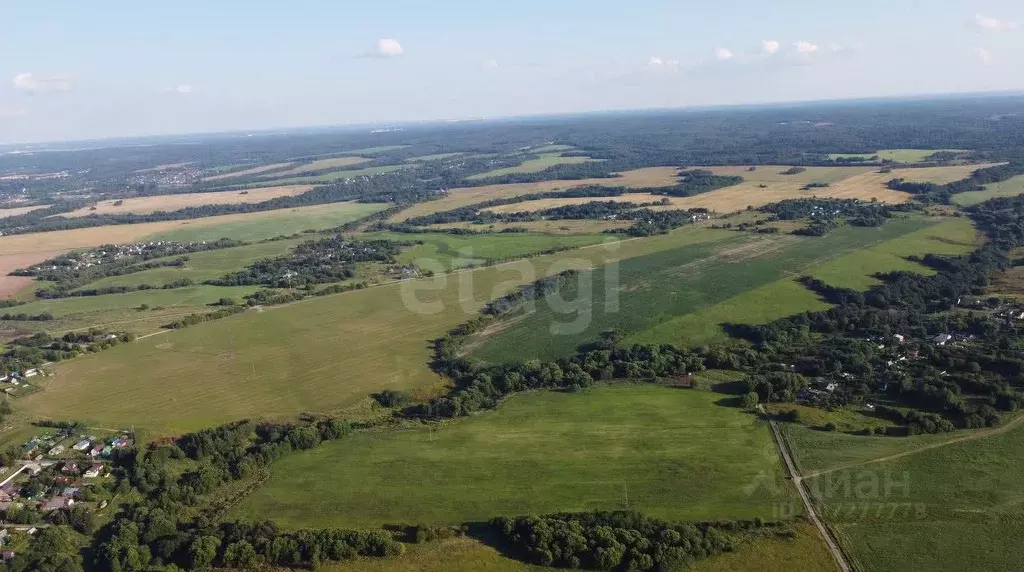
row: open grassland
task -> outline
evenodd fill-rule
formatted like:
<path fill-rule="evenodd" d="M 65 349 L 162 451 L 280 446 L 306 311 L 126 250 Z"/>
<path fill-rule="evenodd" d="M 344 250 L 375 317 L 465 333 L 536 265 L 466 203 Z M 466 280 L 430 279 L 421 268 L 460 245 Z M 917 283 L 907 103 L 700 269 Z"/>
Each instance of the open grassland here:
<path fill-rule="evenodd" d="M 40 418 L 75 418 L 151 429 L 154 435 L 176 434 L 252 416 L 289 417 L 307 411 L 344 412 L 367 404 L 369 393 L 386 389 L 421 391 L 438 385 L 440 378 L 426 367 L 432 356 L 429 341 L 475 316 L 486 303 L 522 285 L 569 268 L 590 268 L 621 260 L 733 235 L 725 231 L 690 228 L 642 240 L 628 240 L 451 274 L 389 284 L 240 315 L 124 345 L 96 355 L 85 356 L 56 366 L 51 386 L 45 392 L 20 400 L 18 408 Z"/>
<path fill-rule="evenodd" d="M 637 340 L 655 343 L 676 343 L 687 345 L 706 332 L 706 324 L 697 331 L 689 330 L 690 320 L 676 323 L 672 321 L 805 272 L 808 268 L 857 250 L 919 230 L 930 223 L 926 218 L 892 220 L 880 228 L 842 227 L 823 237 L 808 239 L 796 236 L 725 232 L 725 237 L 717 243 L 695 244 L 624 261 L 617 266 L 589 273 L 576 285 L 568 285 L 560 297 L 567 301 L 557 312 L 544 301 L 538 302 L 536 311 L 508 324 L 500 333 L 481 341 L 471 356 L 490 362 L 537 359 L 553 359 L 573 352 L 578 345 L 595 339 L 600 332 L 613 328 L 628 337 L 644 332 Z M 733 322 L 749 323 L 751 316 L 768 319 L 794 313 L 801 305 L 820 306 L 813 295 L 798 288 L 778 286 L 755 294 L 713 316 L 721 320 L 734 312 Z M 786 314 L 773 315 L 776 309 Z M 767 306 L 753 307 L 766 301 Z"/>
<path fill-rule="evenodd" d="M 229 287 L 194 286 L 167 290 L 160 289 L 109 295 L 34 301 L 19 307 L 19 311 L 35 314 L 49 311 L 55 320 L 47 322 L 0 322 L 0 337 L 8 339 L 41 331 L 58 332 L 85 329 L 93 327 L 129 331 L 139 335 L 143 335 L 159 331 L 161 326 L 192 313 L 204 313 L 214 310 L 207 306 L 223 297 L 241 300 L 243 296 L 255 291 L 258 287 Z M 143 304 L 150 307 L 146 310 L 139 309 Z"/>
<path fill-rule="evenodd" d="M 1014 197 L 1024 192 L 1024 174 L 1001 182 L 985 185 L 985 190 L 960 193 L 953 196 L 953 201 L 957 204 L 963 206 L 972 206 L 986 201 L 993 198 L 1002 197 Z"/>
<path fill-rule="evenodd" d="M 363 528 L 402 523 L 456 523 L 484 520 L 495 516 L 631 508 L 654 516 L 677 520 L 703 520 L 763 517 L 770 520 L 777 505 L 796 496 L 784 478 L 768 427 L 751 415 L 718 404 L 721 394 L 641 385 L 594 388 L 582 393 L 540 392 L 512 397 L 491 413 L 442 425 L 355 436 L 277 461 L 269 481 L 239 505 L 234 514 L 251 520 L 274 513 L 276 522 L 288 528 L 319 526 Z M 775 484 L 750 491 L 747 487 L 766 476 Z"/>
<path fill-rule="evenodd" d="M 245 184 L 243 188 L 250 189 L 264 187 L 270 185 L 306 185 L 327 184 L 348 179 L 354 179 L 365 176 L 371 176 L 389 173 L 415 166 L 408 164 L 403 165 L 390 165 L 349 170 L 335 171 L 320 175 L 290 177 L 284 178 L 276 178 L 276 173 L 272 178 L 269 174 L 266 180 Z"/>
<path fill-rule="evenodd" d="M 165 164 L 134 171 L 136 173 L 149 173 L 180 169 L 192 164 L 194 162 L 181 162 L 179 163 Z"/>
<path fill-rule="evenodd" d="M 246 176 L 256 175 L 277 169 L 282 169 L 295 164 L 291 162 L 284 162 L 254 167 L 252 168 L 209 176 L 202 179 L 204 182 L 217 181 Z"/>
<path fill-rule="evenodd" d="M 5 255 L 28 255 L 43 256 L 42 260 L 59 252 L 102 245 L 134 242 L 145 238 L 171 240 L 210 240 L 224 237 L 251 241 L 291 234 L 309 229 L 321 229 L 337 226 L 385 208 L 384 204 L 335 203 L 323 205 L 249 213 L 225 215 L 186 220 L 133 224 L 4 236 L 0 237 L 0 254 Z"/>
<path fill-rule="evenodd" d="M 872 275 L 881 272 L 903 270 L 931 274 L 933 270 L 905 259 L 908 255 L 941 254 L 962 254 L 973 250 L 977 238 L 968 218 L 942 219 L 913 218 L 911 222 L 895 220 L 888 223 L 904 224 L 905 233 L 802 269 L 800 273 L 819 278 L 832 285 L 865 290 L 878 282 Z M 722 327 L 723 323 L 761 324 L 801 312 L 826 309 L 830 306 L 790 277 L 779 280 L 742 293 L 696 312 L 682 315 L 630 336 L 628 341 L 658 343 L 669 339 L 685 345 L 725 340 L 727 336 Z M 915 225 L 928 225 L 915 230 Z"/>
<path fill-rule="evenodd" d="M 591 202 L 628 202 L 640 204 L 661 202 L 664 196 L 647 193 L 631 193 L 623 195 L 611 197 L 552 198 L 535 200 L 518 203 L 487 208 L 486 211 L 498 213 L 531 212 L 570 205 L 585 204 Z"/>
<path fill-rule="evenodd" d="M 525 257 L 553 249 L 569 249 L 609 242 L 615 242 L 616 238 L 601 234 L 559 236 L 527 233 L 512 233 L 465 236 L 445 234 L 369 233 L 354 237 L 364 239 L 383 239 L 397 241 L 420 241 L 424 243 L 404 249 L 397 259 L 401 264 L 414 264 L 421 269 L 439 272 L 479 265 L 489 261 L 506 260 Z"/>
<path fill-rule="evenodd" d="M 908 260 L 911 255 L 921 256 L 925 254 L 958 255 L 969 253 L 977 247 L 980 238 L 969 218 L 948 218 L 912 233 L 857 251 L 810 269 L 807 273 L 831 285 L 861 290 L 865 290 L 879 283 L 873 274 L 896 271 L 911 271 L 928 275 L 935 274 L 932 269 Z"/>
<path fill-rule="evenodd" d="M 246 204 L 257 203 L 280 197 L 300 195 L 312 189 L 312 185 L 292 185 L 262 188 L 249 191 L 232 191 L 162 195 L 114 200 L 105 200 L 91 207 L 85 207 L 55 216 L 66 218 L 84 217 L 94 214 L 100 215 L 115 214 L 148 214 L 160 211 L 170 212 L 190 207 L 221 204 Z"/>
<path fill-rule="evenodd" d="M 80 289 L 91 289 L 115 286 L 135 286 L 145 284 L 158 286 L 185 279 L 191 279 L 197 284 L 210 279 L 218 278 L 229 272 L 234 272 L 263 259 L 286 255 L 294 246 L 315 237 L 308 236 L 302 238 L 259 243 L 238 247 L 201 252 L 189 254 L 187 264 L 182 267 L 162 267 L 126 275 L 107 277 L 88 284 Z M 156 260 L 173 260 L 180 257 L 174 256 Z"/>
<path fill-rule="evenodd" d="M 239 240 L 255 241 L 282 236 L 287 236 L 307 230 L 321 230 L 336 227 L 386 208 L 386 204 L 346 202 L 271 211 L 242 215 L 228 215 L 236 218 L 212 224 L 180 224 L 168 229 L 150 235 L 146 238 L 156 240 L 196 241 L 213 240 L 224 237 Z M 194 219 L 186 222 L 205 222 L 210 219 Z"/>
<path fill-rule="evenodd" d="M 319 569 L 323 572 L 551 572 L 556 569 L 526 564 L 507 557 L 494 548 L 470 538 L 455 538 L 437 542 L 407 546 L 407 550 L 400 556 L 384 559 L 361 558 L 347 562 L 322 564 Z"/>
<path fill-rule="evenodd" d="M 413 163 L 426 162 L 440 160 L 456 157 L 465 154 L 461 152 L 453 152 L 451 153 L 440 153 L 438 154 L 413 157 L 406 160 L 408 162 L 415 162 Z"/>
<path fill-rule="evenodd" d="M 4 218 L 18 216 L 37 210 L 49 207 L 51 205 L 39 205 L 35 206 L 30 206 L 7 208 L 0 208 L 0 218 Z"/>
<path fill-rule="evenodd" d="M 752 543 L 738 545 L 735 551 L 699 561 L 687 567 L 682 568 L 679 572 L 817 572 L 839 571 L 837 566 L 818 530 L 811 524 L 800 522 L 794 525 L 796 536 L 793 540 L 787 540 L 775 538 L 758 540 Z"/>
<path fill-rule="evenodd" d="M 309 163 L 300 165 L 294 168 L 279 172 L 273 173 L 273 178 L 279 178 L 293 176 L 328 169 L 334 169 L 347 167 L 371 161 L 371 158 L 347 156 L 343 157 L 331 158 L 316 160 Z"/>
<path fill-rule="evenodd" d="M 555 191 L 590 185 L 617 186 L 632 188 L 663 187 L 675 185 L 678 181 L 678 167 L 653 167 L 619 173 L 619 177 L 589 179 L 566 181 L 562 180 L 528 183 L 506 184 L 450 189 L 448 196 L 437 200 L 419 203 L 391 217 L 391 222 L 399 222 L 406 219 L 467 206 L 494 199 L 514 197 L 534 193 Z"/>
<path fill-rule="evenodd" d="M 477 180 L 513 174 L 537 173 L 557 165 L 570 164 L 577 164 L 594 161 L 595 160 L 587 157 L 570 156 L 566 157 L 559 152 L 553 153 L 544 153 L 535 159 L 526 160 L 517 166 L 497 169 L 468 177 L 469 180 Z"/>
<path fill-rule="evenodd" d="M 847 550 L 862 569 L 886 571 L 913 570 L 1024 570 L 1024 555 L 1016 548 L 1024 531 L 1024 430 L 1017 424 L 1008 430 L 987 432 L 980 438 L 920 450 L 912 454 L 877 463 L 826 474 L 805 481 Z"/>
<path fill-rule="evenodd" d="M 950 149 L 933 149 L 929 150 L 909 149 L 883 149 L 875 153 L 859 154 L 829 154 L 829 159 L 834 160 L 842 158 L 855 158 L 867 161 L 877 155 L 880 160 L 888 160 L 900 163 L 916 163 L 924 161 L 930 156 L 938 152 L 944 151 L 951 152 L 965 152 L 964 150 Z"/>
<path fill-rule="evenodd" d="M 574 149 L 572 145 L 549 144 L 543 146 L 528 148 L 529 152 L 538 154 L 562 152 L 570 151 Z"/>
<path fill-rule="evenodd" d="M 375 155 L 401 149 L 408 147 L 408 145 L 392 145 L 390 146 L 382 146 L 367 148 L 352 150 L 343 152 L 342 154 L 351 155 Z"/>
<path fill-rule="evenodd" d="M 628 228 L 633 225 L 633 221 L 577 220 L 543 220 L 512 223 L 496 223 L 481 225 L 470 222 L 441 224 L 425 227 L 431 229 L 449 229 L 456 228 L 479 231 L 501 232 L 503 230 L 513 228 L 524 228 L 531 232 L 560 235 L 565 234 L 588 234 L 601 233 L 612 230 Z"/>

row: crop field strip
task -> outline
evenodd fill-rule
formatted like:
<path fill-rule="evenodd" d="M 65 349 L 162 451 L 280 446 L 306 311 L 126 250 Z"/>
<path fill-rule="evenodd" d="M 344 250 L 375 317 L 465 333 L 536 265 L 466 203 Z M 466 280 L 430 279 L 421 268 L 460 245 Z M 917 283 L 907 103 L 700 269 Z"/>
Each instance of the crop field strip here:
<path fill-rule="evenodd" d="M 271 175 L 275 178 L 289 177 L 327 169 L 338 169 L 353 166 L 371 161 L 371 159 L 363 157 L 346 156 L 344 157 L 321 159 L 280 172 L 276 172 Z"/>
<path fill-rule="evenodd" d="M 450 189 L 446 197 L 436 200 L 415 204 L 391 217 L 390 222 L 400 222 L 406 219 L 449 210 L 499 198 L 509 198 L 534 193 L 569 189 L 588 185 L 619 186 L 631 188 L 664 187 L 675 185 L 678 181 L 678 169 L 674 167 L 652 167 L 619 173 L 620 177 L 588 179 L 567 181 L 560 180 L 526 183 L 504 184 Z"/>
<path fill-rule="evenodd" d="M 37 210 L 49 207 L 51 205 L 36 205 L 38 206 L 8 207 L 0 208 L 0 218 L 4 218 L 18 216 Z"/>
<path fill-rule="evenodd" d="M 252 416 L 292 416 L 305 411 L 342 411 L 367 403 L 369 393 L 386 389 L 417 390 L 436 386 L 440 380 L 427 366 L 432 352 L 428 342 L 475 315 L 485 303 L 537 278 L 571 268 L 592 268 L 617 260 L 733 237 L 734 233 L 694 228 L 641 240 L 623 240 L 610 246 L 600 245 L 441 276 L 389 284 L 240 315 L 180 331 L 172 332 L 57 365 L 52 385 L 42 394 L 19 400 L 19 408 L 43 418 L 72 415 L 97 422 L 150 427 L 155 434 L 174 434 Z M 106 399 L 111 391 L 121 395 L 121 400 Z"/>
<path fill-rule="evenodd" d="M 930 156 L 941 151 L 961 153 L 966 150 L 952 149 L 933 149 L 929 150 L 909 149 L 884 149 L 873 153 L 854 154 L 834 153 L 829 155 L 829 159 L 834 160 L 842 158 L 857 158 L 865 160 L 869 160 L 874 156 L 878 156 L 879 160 L 888 160 L 901 163 L 915 163 L 924 161 Z"/>
<path fill-rule="evenodd" d="M 1001 182 L 985 185 L 985 190 L 960 193 L 953 196 L 953 202 L 958 205 L 967 207 L 982 203 L 987 200 L 998 197 L 1014 197 L 1024 192 L 1024 174 Z"/>
<path fill-rule="evenodd" d="M 396 523 L 457 523 L 484 520 L 494 516 L 632 508 L 663 519 L 704 521 L 722 518 L 770 518 L 777 505 L 795 499 L 795 493 L 785 479 L 767 426 L 745 412 L 717 404 L 722 395 L 646 385 L 597 387 L 579 394 L 539 392 L 516 396 L 485 415 L 436 426 L 361 435 L 283 459 L 274 465 L 271 479 L 237 508 L 236 516 L 258 518 L 262 514 L 275 514 L 279 523 L 290 528 L 317 526 L 366 528 Z M 750 492 L 747 487 L 767 475 L 773 484 Z"/>
<path fill-rule="evenodd" d="M 248 204 L 262 202 L 280 197 L 300 195 L 312 189 L 313 185 L 292 185 L 261 188 L 250 191 L 228 191 L 163 195 L 116 200 L 104 200 L 95 205 L 94 209 L 89 206 L 55 216 L 66 218 L 84 217 L 94 214 L 100 215 L 111 214 L 148 214 L 159 211 L 171 212 L 185 208 L 219 204 Z"/>
<path fill-rule="evenodd" d="M 266 176 L 265 180 L 248 183 L 238 186 L 231 186 L 240 189 L 252 189 L 270 186 L 291 185 L 305 185 L 328 184 L 349 179 L 354 179 L 365 176 L 371 176 L 389 173 L 408 168 L 415 168 L 414 164 L 404 164 L 400 165 L 389 165 L 356 169 L 334 171 L 319 175 L 278 178 L 276 173 Z"/>
<path fill-rule="evenodd" d="M 206 177 L 201 180 L 205 182 L 220 181 L 245 176 L 256 175 L 277 169 L 281 169 L 293 165 L 293 161 L 273 164 L 258 166 L 242 170 L 229 172 Z"/>
<path fill-rule="evenodd" d="M 596 338 L 601 331 L 615 329 L 626 337 L 650 330 L 642 340 L 652 343 L 680 343 L 686 341 L 687 330 L 676 330 L 672 320 L 701 311 L 789 277 L 794 277 L 812 267 L 851 252 L 913 232 L 933 223 L 927 219 L 915 218 L 891 221 L 879 228 L 842 227 L 823 237 L 810 239 L 785 235 L 760 235 L 732 232 L 732 237 L 716 244 L 698 244 L 624 261 L 617 267 L 617 285 L 606 286 L 606 271 L 600 268 L 592 273 L 593 297 L 580 303 L 578 312 L 563 316 L 557 315 L 541 301 L 537 311 L 480 343 L 471 356 L 493 363 L 515 360 L 552 359 L 572 353 L 579 344 Z M 743 313 L 744 306 L 771 301 L 769 306 L 750 310 L 755 317 L 775 318 L 783 315 L 763 315 L 777 305 L 787 316 L 800 310 L 800 306 L 822 307 L 815 295 L 797 286 L 781 290 L 770 290 L 767 298 L 755 296 L 741 306 L 731 307 L 739 323 L 750 323 Z M 570 334 L 550 334 L 551 324 L 568 323 L 579 319 L 587 326 Z M 607 311 L 606 295 L 616 290 L 617 308 Z M 573 300 L 577 294 L 576 288 L 570 287 L 561 295 L 564 300 Z"/>
<path fill-rule="evenodd" d="M 542 153 L 539 158 L 526 160 L 519 165 L 514 167 L 502 168 L 470 176 L 467 180 L 479 180 L 513 174 L 517 174 L 536 173 L 557 165 L 562 165 L 577 164 L 596 161 L 588 157 L 562 156 L 562 152 Z"/>

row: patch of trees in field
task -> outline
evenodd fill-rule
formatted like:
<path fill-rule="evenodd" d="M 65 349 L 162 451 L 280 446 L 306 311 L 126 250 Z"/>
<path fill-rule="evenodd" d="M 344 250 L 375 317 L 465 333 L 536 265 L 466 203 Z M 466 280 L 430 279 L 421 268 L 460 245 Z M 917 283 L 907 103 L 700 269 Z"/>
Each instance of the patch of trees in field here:
<path fill-rule="evenodd" d="M 1024 161 L 1018 160 L 1006 164 L 976 170 L 965 179 L 942 185 L 930 182 L 920 182 L 908 181 L 902 178 L 896 178 L 887 182 L 888 189 L 910 193 L 919 201 L 926 203 L 945 204 L 951 204 L 953 196 L 960 193 L 985 190 L 985 185 L 1004 181 L 1024 173 Z"/>
<path fill-rule="evenodd" d="M 220 286 L 236 286 L 259 285 L 282 288 L 306 286 L 347 280 L 356 277 L 356 264 L 374 262 L 394 264 L 402 248 L 410 246 L 416 243 L 381 240 L 362 241 L 349 239 L 340 234 L 329 238 L 305 242 L 298 245 L 288 255 L 256 262 L 242 270 L 228 274 L 219 279 L 209 280 L 205 284 Z"/>
<path fill-rule="evenodd" d="M 794 230 L 793 234 L 808 236 L 822 236 L 846 223 L 856 226 L 867 227 L 881 226 L 896 213 L 913 211 L 919 208 L 910 204 L 892 205 L 873 201 L 862 201 L 857 199 L 810 198 L 785 199 L 784 200 L 759 207 L 760 211 L 772 214 L 779 220 L 808 220 L 808 226 Z"/>
<path fill-rule="evenodd" d="M 783 527 L 758 520 L 690 524 L 669 522 L 628 511 L 583 513 L 560 513 L 542 516 L 501 517 L 490 523 L 519 559 L 536 565 L 560 568 L 595 570 L 673 570 L 712 556 L 733 551 L 737 540 L 744 534 L 789 536 L 793 534 Z"/>
<path fill-rule="evenodd" d="M 85 353 L 98 352 L 135 339 L 134 333 L 114 332 L 98 329 L 91 329 L 87 331 L 70 332 L 58 337 L 45 333 L 38 333 L 31 336 L 17 338 L 8 342 L 6 349 L 0 356 L 0 374 L 6 375 L 38 367 L 46 362 L 57 362 L 76 357 Z"/>

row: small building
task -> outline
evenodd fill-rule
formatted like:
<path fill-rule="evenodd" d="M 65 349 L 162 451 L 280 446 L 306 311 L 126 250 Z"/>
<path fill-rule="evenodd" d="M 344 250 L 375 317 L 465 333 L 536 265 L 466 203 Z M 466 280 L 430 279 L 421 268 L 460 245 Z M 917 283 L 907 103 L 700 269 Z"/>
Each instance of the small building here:
<path fill-rule="evenodd" d="M 46 512 L 68 508 L 74 505 L 75 502 L 73 498 L 62 496 L 56 496 L 45 502 L 41 505 L 40 509 Z"/>
<path fill-rule="evenodd" d="M 2 374 L 4 375 L 0 376 L 0 382 L 6 382 L 10 380 L 10 375 L 8 374 Z"/>
<path fill-rule="evenodd" d="M 24 466 L 26 471 L 32 476 L 37 475 L 42 471 L 42 466 L 37 463 L 26 463 Z"/>
<path fill-rule="evenodd" d="M 876 407 L 874 404 L 870 403 L 869 403 L 865 405 L 866 410 L 871 411 L 875 411 Z"/>
<path fill-rule="evenodd" d="M 73 444 L 73 449 L 77 451 L 84 451 L 89 448 L 91 442 L 87 439 L 83 439 Z"/>
<path fill-rule="evenodd" d="M 108 458 L 112 455 L 113 451 L 113 447 L 109 446 L 104 447 L 101 452 L 102 457 L 107 458 Z"/>
<path fill-rule="evenodd" d="M 33 377 L 39 374 L 40 373 L 38 369 L 30 369 L 23 372 L 23 377 L 28 378 Z"/>
<path fill-rule="evenodd" d="M 51 456 L 57 456 L 63 453 L 66 449 L 64 445 L 56 445 L 49 450 L 48 453 Z"/>
<path fill-rule="evenodd" d="M 0 550 L 0 558 L 4 561 L 8 561 L 14 558 L 17 554 L 12 550 L 7 549 L 3 550 Z"/>
<path fill-rule="evenodd" d="M 99 477 L 103 470 L 103 465 L 100 463 L 94 463 L 84 474 L 84 478 L 94 478 Z"/>
<path fill-rule="evenodd" d="M 9 502 L 13 501 L 13 496 L 9 493 L 5 491 L 0 491 L 0 502 Z"/>
<path fill-rule="evenodd" d="M 78 474 L 80 469 L 78 463 L 74 461 L 68 461 L 63 464 L 61 471 L 66 474 Z"/>
<path fill-rule="evenodd" d="M 76 487 L 66 487 L 61 491 L 61 496 L 73 498 L 77 496 L 80 492 L 80 489 Z"/>
<path fill-rule="evenodd" d="M 932 340 L 936 345 L 943 346 L 953 338 L 953 336 L 947 333 L 943 333 L 935 336 Z"/>
<path fill-rule="evenodd" d="M 905 342 L 905 337 L 900 334 L 896 334 L 892 337 L 900 344 L 904 344 Z"/>
<path fill-rule="evenodd" d="M 90 456 L 94 458 L 99 456 L 103 453 L 105 449 L 105 445 L 102 443 L 98 443 L 93 447 L 89 453 Z"/>

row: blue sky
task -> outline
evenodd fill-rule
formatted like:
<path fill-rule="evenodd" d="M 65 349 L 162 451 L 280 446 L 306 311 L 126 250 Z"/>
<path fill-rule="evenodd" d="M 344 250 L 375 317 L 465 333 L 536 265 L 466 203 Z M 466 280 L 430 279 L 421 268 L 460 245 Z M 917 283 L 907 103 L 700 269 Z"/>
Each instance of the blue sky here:
<path fill-rule="evenodd" d="M 690 2 L 679 0 L 522 0 L 511 2 L 455 0 L 358 2 L 238 0 L 155 2 L 57 0 L 6 0 L 0 7 L 0 142 L 32 141 L 354 123 L 478 117 L 614 109 L 728 104 L 969 91 L 1024 90 L 1024 4 L 1018 0 L 861 0 L 845 3 L 802 0 Z"/>

